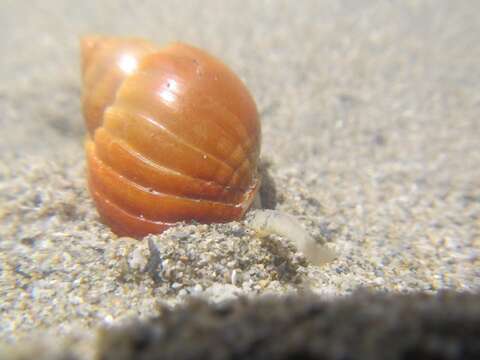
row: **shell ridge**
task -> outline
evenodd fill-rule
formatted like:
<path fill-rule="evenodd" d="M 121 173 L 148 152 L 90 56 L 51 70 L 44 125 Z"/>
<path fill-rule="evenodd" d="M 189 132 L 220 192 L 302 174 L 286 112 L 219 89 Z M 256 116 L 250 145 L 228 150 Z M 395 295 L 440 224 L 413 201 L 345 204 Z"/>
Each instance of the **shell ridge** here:
<path fill-rule="evenodd" d="M 101 215 L 110 225 L 116 233 L 129 235 L 133 231 L 127 227 L 125 223 L 125 217 L 130 222 L 138 223 L 142 224 L 142 228 L 146 224 L 156 227 L 155 230 L 151 232 L 143 230 L 138 232 L 138 235 L 143 236 L 147 235 L 149 233 L 153 233 L 164 230 L 175 225 L 175 223 L 166 222 L 158 220 L 159 221 L 144 218 L 134 214 L 112 202 L 109 198 L 105 197 L 104 193 L 90 186 L 91 192 L 93 197 L 103 208 L 108 207 L 122 217 L 123 222 L 120 222 L 119 219 L 114 219 L 110 216 L 106 217 Z"/>
<path fill-rule="evenodd" d="M 227 184 L 227 186 L 231 187 L 232 185 L 232 183 L 237 176 L 238 179 L 238 174 L 241 169 L 245 168 L 246 164 L 246 162 L 251 163 L 249 158 L 245 158 L 243 162 L 238 166 L 230 178 Z M 255 170 L 253 174 L 252 173 L 252 178 L 254 178 L 255 173 L 256 169 L 253 170 Z M 243 189 L 244 191 L 244 187 L 240 187 Z M 247 168 L 248 170 L 248 167 Z"/>
<path fill-rule="evenodd" d="M 199 67 L 198 61 L 196 60 L 196 56 L 205 57 L 215 65 L 223 68 L 224 74 L 230 78 L 238 80 L 241 85 L 242 91 L 240 94 L 245 100 L 253 102 L 253 100 L 248 94 L 248 89 L 241 79 L 240 79 L 229 69 L 226 66 L 221 60 L 207 53 L 205 53 L 200 49 L 194 46 L 180 42 L 173 42 L 161 50 L 163 53 L 180 58 L 184 58 L 197 64 L 197 67 Z M 247 127 L 229 107 L 228 105 L 218 99 L 212 99 L 210 95 L 210 100 L 216 105 L 220 104 L 227 112 L 233 114 L 234 116 L 242 126 L 245 131 L 247 140 L 251 130 L 255 130 L 257 129 Z M 180 48 L 185 51 L 180 56 L 174 54 L 174 48 Z M 219 76 L 216 73 L 214 77 Z"/>
<path fill-rule="evenodd" d="M 247 149 L 250 145 L 249 142 L 248 130 L 240 120 L 237 115 L 228 109 L 224 104 L 217 101 L 210 96 L 202 93 L 199 95 L 206 99 L 207 102 L 213 105 L 213 108 L 219 108 L 236 121 L 229 122 L 227 123 L 230 129 L 235 133 L 239 135 L 238 142 L 244 151 L 245 154 L 249 154 L 248 153 Z M 233 123 L 239 123 L 241 128 L 243 130 L 240 134 L 238 131 L 238 127 L 234 126 Z M 244 148 L 244 141 L 247 140 L 248 147 Z M 221 126 L 220 123 L 216 125 Z M 215 123 L 217 121 L 214 119 Z M 224 117 L 221 118 L 224 119 Z"/>
<path fill-rule="evenodd" d="M 207 98 L 208 98 L 211 103 L 216 105 L 220 108 L 224 110 L 226 113 L 236 120 L 236 123 L 240 124 L 242 129 L 244 130 L 245 138 L 247 141 L 247 148 L 246 150 L 243 146 L 244 144 L 240 140 L 240 145 L 244 148 L 245 152 L 248 156 L 249 157 L 253 156 L 250 151 L 253 140 L 249 138 L 253 137 L 248 135 L 249 133 L 247 128 L 238 116 L 238 115 L 228 109 L 223 103 L 216 101 L 209 95 L 203 95 Z M 256 131 L 255 133 L 255 138 L 256 136 Z"/>
<path fill-rule="evenodd" d="M 178 170 L 162 165 L 158 164 L 147 156 L 139 152 L 131 145 L 123 139 L 116 136 L 110 132 L 106 127 L 102 129 L 109 134 L 119 146 L 120 146 L 126 151 L 138 160 L 145 164 L 152 169 L 160 173 L 163 171 L 168 172 L 177 176 L 193 180 L 198 181 L 203 184 L 212 183 L 222 190 L 225 194 L 225 186 L 213 180 L 205 180 L 201 178 L 192 176 L 184 173 Z M 235 196 L 243 192 L 243 189 L 230 186 L 231 192 L 235 194 Z M 110 164 L 101 158 L 101 156 L 97 153 L 98 158 L 111 167 L 119 173 L 121 172 L 114 168 Z M 130 178 L 124 174 L 121 174 L 133 182 L 135 180 Z M 190 197 L 193 199 L 205 199 L 202 197 Z M 175 195 L 175 194 L 168 192 L 162 192 L 170 195 Z M 226 203 L 231 203 L 229 202 L 223 202 Z"/>
<path fill-rule="evenodd" d="M 248 151 L 249 143 L 247 149 L 244 145 L 245 140 L 249 141 L 249 130 L 236 114 L 229 109 L 227 105 L 222 102 L 215 101 L 211 95 L 207 95 L 201 91 L 195 90 L 194 92 L 194 96 L 203 98 L 205 102 L 211 105 L 212 112 L 219 108 L 224 112 L 226 116 L 219 116 L 224 121 L 228 116 L 235 120 L 224 123 L 219 123 L 218 119 L 212 118 L 210 121 L 215 124 L 218 128 L 222 129 L 222 132 L 230 134 L 229 138 L 235 142 L 239 143 L 242 148 L 245 155 L 248 156 Z M 135 74 L 135 76 L 141 75 L 148 78 L 152 76 L 151 70 L 145 69 L 143 69 L 141 65 Z M 148 56 L 154 56 L 159 53 L 163 53 L 160 50 L 159 52 L 147 55 Z M 181 57 L 185 59 L 192 60 L 188 57 Z M 231 131 L 225 131 L 226 126 Z M 166 53 L 168 57 L 173 55 Z M 119 93 L 125 90 L 119 89 Z M 241 126 L 235 126 L 235 124 L 239 124 Z"/>
<path fill-rule="evenodd" d="M 193 151 L 203 157 L 207 156 L 215 161 L 219 167 L 228 168 L 230 172 L 234 172 L 235 170 L 232 166 L 224 161 L 224 160 L 217 157 L 212 154 L 204 152 L 203 150 L 193 145 L 188 143 L 185 139 L 173 133 L 169 130 L 160 122 L 156 121 L 152 115 L 145 111 L 138 111 L 138 110 L 124 105 L 120 106 L 114 104 L 112 107 L 124 109 L 122 110 L 132 113 L 146 121 L 154 126 L 159 129 L 166 134 L 178 144 Z"/>
<path fill-rule="evenodd" d="M 230 116 L 233 115 L 229 110 L 222 107 L 224 114 L 219 114 L 219 120 L 215 117 L 203 118 L 202 121 L 207 121 L 228 138 L 232 144 L 239 144 L 242 149 L 244 157 L 249 156 L 247 150 L 244 146 L 245 141 L 248 140 L 248 134 L 244 128 L 241 132 L 232 124 L 238 121 L 238 117 Z M 126 109 L 131 109 L 131 112 L 136 113 L 138 109 L 131 105 L 135 92 L 134 90 L 138 82 L 143 82 L 142 77 L 147 78 L 152 78 L 152 71 L 145 70 L 140 67 L 132 76 L 136 77 L 135 82 L 129 84 L 127 78 L 118 91 L 119 97 L 115 99 L 113 106 L 122 107 Z M 216 112 L 218 108 L 216 102 L 212 98 L 197 90 L 192 91 L 191 87 L 189 90 L 194 97 L 201 97 L 206 103 L 210 104 L 209 112 Z M 202 153 L 207 153 L 208 156 L 224 162 L 225 160 L 196 146 L 194 147 Z M 150 113 L 148 116 L 173 134 L 168 125 L 156 120 L 156 116 Z M 180 92 L 176 92 L 173 90 L 168 90 L 178 98 L 185 98 L 185 95 Z M 225 119 L 229 116 L 235 121 L 228 120 L 227 124 L 218 122 Z M 225 163 L 233 170 L 238 164 Z M 192 146 L 187 139 L 180 137 L 184 144 L 188 144 Z M 169 107 L 169 104 L 161 99 L 162 106 Z M 139 113 L 146 112 L 142 109 Z M 179 82 L 184 81 L 181 78 Z M 228 127 L 229 131 L 224 128 Z"/>
<path fill-rule="evenodd" d="M 123 181 L 127 184 L 136 189 L 145 193 L 151 194 L 160 197 L 170 197 L 176 199 L 185 200 L 195 202 L 201 201 L 204 203 L 211 205 L 223 205 L 231 207 L 238 207 L 241 205 L 238 203 L 227 203 L 220 201 L 215 201 L 204 199 L 197 199 L 186 196 L 182 196 L 171 194 L 166 193 L 140 185 L 135 182 L 127 177 L 123 174 L 117 171 L 108 164 L 101 160 L 98 156 L 94 148 L 94 161 L 99 162 L 108 169 L 108 171 L 117 176 Z M 116 203 L 111 199 L 109 200 L 113 203 Z"/>
<path fill-rule="evenodd" d="M 231 123 L 220 123 L 219 120 L 225 120 L 226 116 L 213 117 L 211 116 L 206 116 L 201 119 L 202 122 L 206 122 L 208 126 L 212 126 L 224 136 L 228 139 L 230 143 L 235 144 L 241 148 L 242 152 L 242 157 L 248 157 L 248 152 L 244 145 L 245 139 L 248 139 L 248 134 L 244 131 L 240 134 Z M 195 90 L 191 96 L 203 98 L 208 104 L 213 105 L 208 108 L 208 112 L 215 112 L 216 106 L 217 104 L 209 97 L 203 93 Z M 152 76 L 151 72 L 140 69 L 135 74 L 135 76 L 144 76 L 148 78 Z M 170 90 L 178 98 L 183 98 L 187 97 L 181 93 Z M 171 131 L 168 121 L 164 126 Z M 228 162 L 232 167 L 238 166 L 238 164 L 231 164 Z M 125 89 L 122 89 L 122 94 L 125 95 Z M 168 107 L 168 104 L 162 101 L 163 104 Z M 239 119 L 232 116 L 236 122 Z M 227 112 L 228 116 L 232 114 L 231 112 Z M 205 150 L 201 149 L 199 150 L 203 151 Z"/>
<path fill-rule="evenodd" d="M 241 164 L 239 164 L 231 175 L 227 183 L 227 186 L 232 186 L 232 183 L 237 175 L 238 175 L 239 170 L 244 167 L 246 161 L 247 161 L 252 164 L 256 164 L 254 160 L 255 156 L 254 151 L 249 151 L 245 151 L 248 156 L 246 156 Z M 241 124 L 241 122 L 237 115 L 231 112 L 226 108 L 223 109 L 228 112 L 231 116 L 238 120 Z M 255 132 L 255 138 L 254 140 L 250 140 L 247 144 L 248 148 L 251 150 L 251 146 L 256 140 L 256 138 L 257 134 Z M 258 169 L 254 169 L 254 174 L 252 174 L 252 178 L 254 178 L 255 173 Z M 243 148 L 243 144 L 242 143 L 238 144 Z M 218 102 L 219 106 L 222 106 L 222 104 Z M 214 99 L 211 99 L 212 102 L 214 102 Z M 246 129 L 245 126 L 244 129 Z"/>

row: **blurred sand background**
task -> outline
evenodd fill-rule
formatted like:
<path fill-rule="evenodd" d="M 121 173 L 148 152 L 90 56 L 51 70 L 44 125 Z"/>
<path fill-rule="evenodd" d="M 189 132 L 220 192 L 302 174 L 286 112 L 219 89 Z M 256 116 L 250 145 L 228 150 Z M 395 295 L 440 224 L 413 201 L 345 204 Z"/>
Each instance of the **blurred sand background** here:
<path fill-rule="evenodd" d="M 200 1 L 0 1 L 1 46 L 0 73 L 0 340 L 11 342 L 39 332 L 57 334 L 88 333 L 92 328 L 126 318 L 156 314 L 159 302 L 176 303 L 192 294 L 216 300 L 224 296 L 313 291 L 327 298 L 347 295 L 360 286 L 388 292 L 437 291 L 444 288 L 471 292 L 480 290 L 480 26 L 478 1 Z M 308 264 L 285 239 L 275 237 L 269 245 L 257 239 L 243 223 L 207 226 L 180 225 L 161 236 L 150 237 L 160 250 L 161 282 L 138 265 L 149 256 L 148 244 L 129 239 L 111 240 L 116 237 L 100 223 L 85 186 L 84 132 L 80 109 L 79 36 L 90 33 L 139 36 L 161 44 L 177 39 L 204 48 L 224 61 L 245 81 L 257 102 L 263 126 L 262 158 L 270 163 L 270 172 L 277 190 L 277 209 L 292 215 L 316 238 L 338 252 L 337 260 L 320 268 Z"/>

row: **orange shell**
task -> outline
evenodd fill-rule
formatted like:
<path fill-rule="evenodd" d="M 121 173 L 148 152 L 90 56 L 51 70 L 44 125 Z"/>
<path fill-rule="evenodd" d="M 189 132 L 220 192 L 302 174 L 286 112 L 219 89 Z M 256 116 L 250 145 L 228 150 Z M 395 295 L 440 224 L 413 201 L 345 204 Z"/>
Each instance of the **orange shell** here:
<path fill-rule="evenodd" d="M 89 135 L 86 141 L 89 189 L 102 219 L 116 234 L 138 237 L 161 232 L 176 222 L 194 220 L 202 223 L 223 222 L 240 219 L 249 207 L 259 187 L 257 164 L 260 150 L 261 130 L 256 106 L 250 94 L 238 77 L 221 62 L 199 49 L 180 43 L 175 43 L 163 48 L 157 48 L 149 42 L 139 39 L 92 36 L 82 39 L 83 112 Z"/>

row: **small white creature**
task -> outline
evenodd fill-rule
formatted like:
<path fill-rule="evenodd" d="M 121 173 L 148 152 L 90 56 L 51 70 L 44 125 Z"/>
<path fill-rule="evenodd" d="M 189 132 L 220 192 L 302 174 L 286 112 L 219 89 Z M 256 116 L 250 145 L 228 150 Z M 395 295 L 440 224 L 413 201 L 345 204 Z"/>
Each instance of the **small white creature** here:
<path fill-rule="evenodd" d="M 251 212 L 246 224 L 260 236 L 266 236 L 273 234 L 284 236 L 295 244 L 298 250 L 313 264 L 319 266 L 323 265 L 335 259 L 336 255 L 333 250 L 319 244 L 307 232 L 299 223 L 296 219 L 283 212 L 271 210 L 256 210 Z"/>

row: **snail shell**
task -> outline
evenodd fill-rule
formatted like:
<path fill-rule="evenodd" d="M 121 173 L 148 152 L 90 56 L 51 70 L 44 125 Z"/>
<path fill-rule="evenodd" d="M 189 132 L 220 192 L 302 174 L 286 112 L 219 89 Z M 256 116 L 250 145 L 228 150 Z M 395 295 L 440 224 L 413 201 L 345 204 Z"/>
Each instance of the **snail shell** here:
<path fill-rule="evenodd" d="M 140 39 L 93 36 L 81 39 L 83 88 L 82 107 L 88 134 L 86 143 L 89 189 L 103 222 L 119 235 L 138 237 L 161 232 L 176 222 L 193 220 L 201 223 L 226 222 L 242 218 L 252 202 L 259 186 L 257 167 L 260 148 L 261 130 L 255 102 L 239 78 L 221 62 L 203 51 L 185 44 L 175 43 L 162 48 Z"/>

